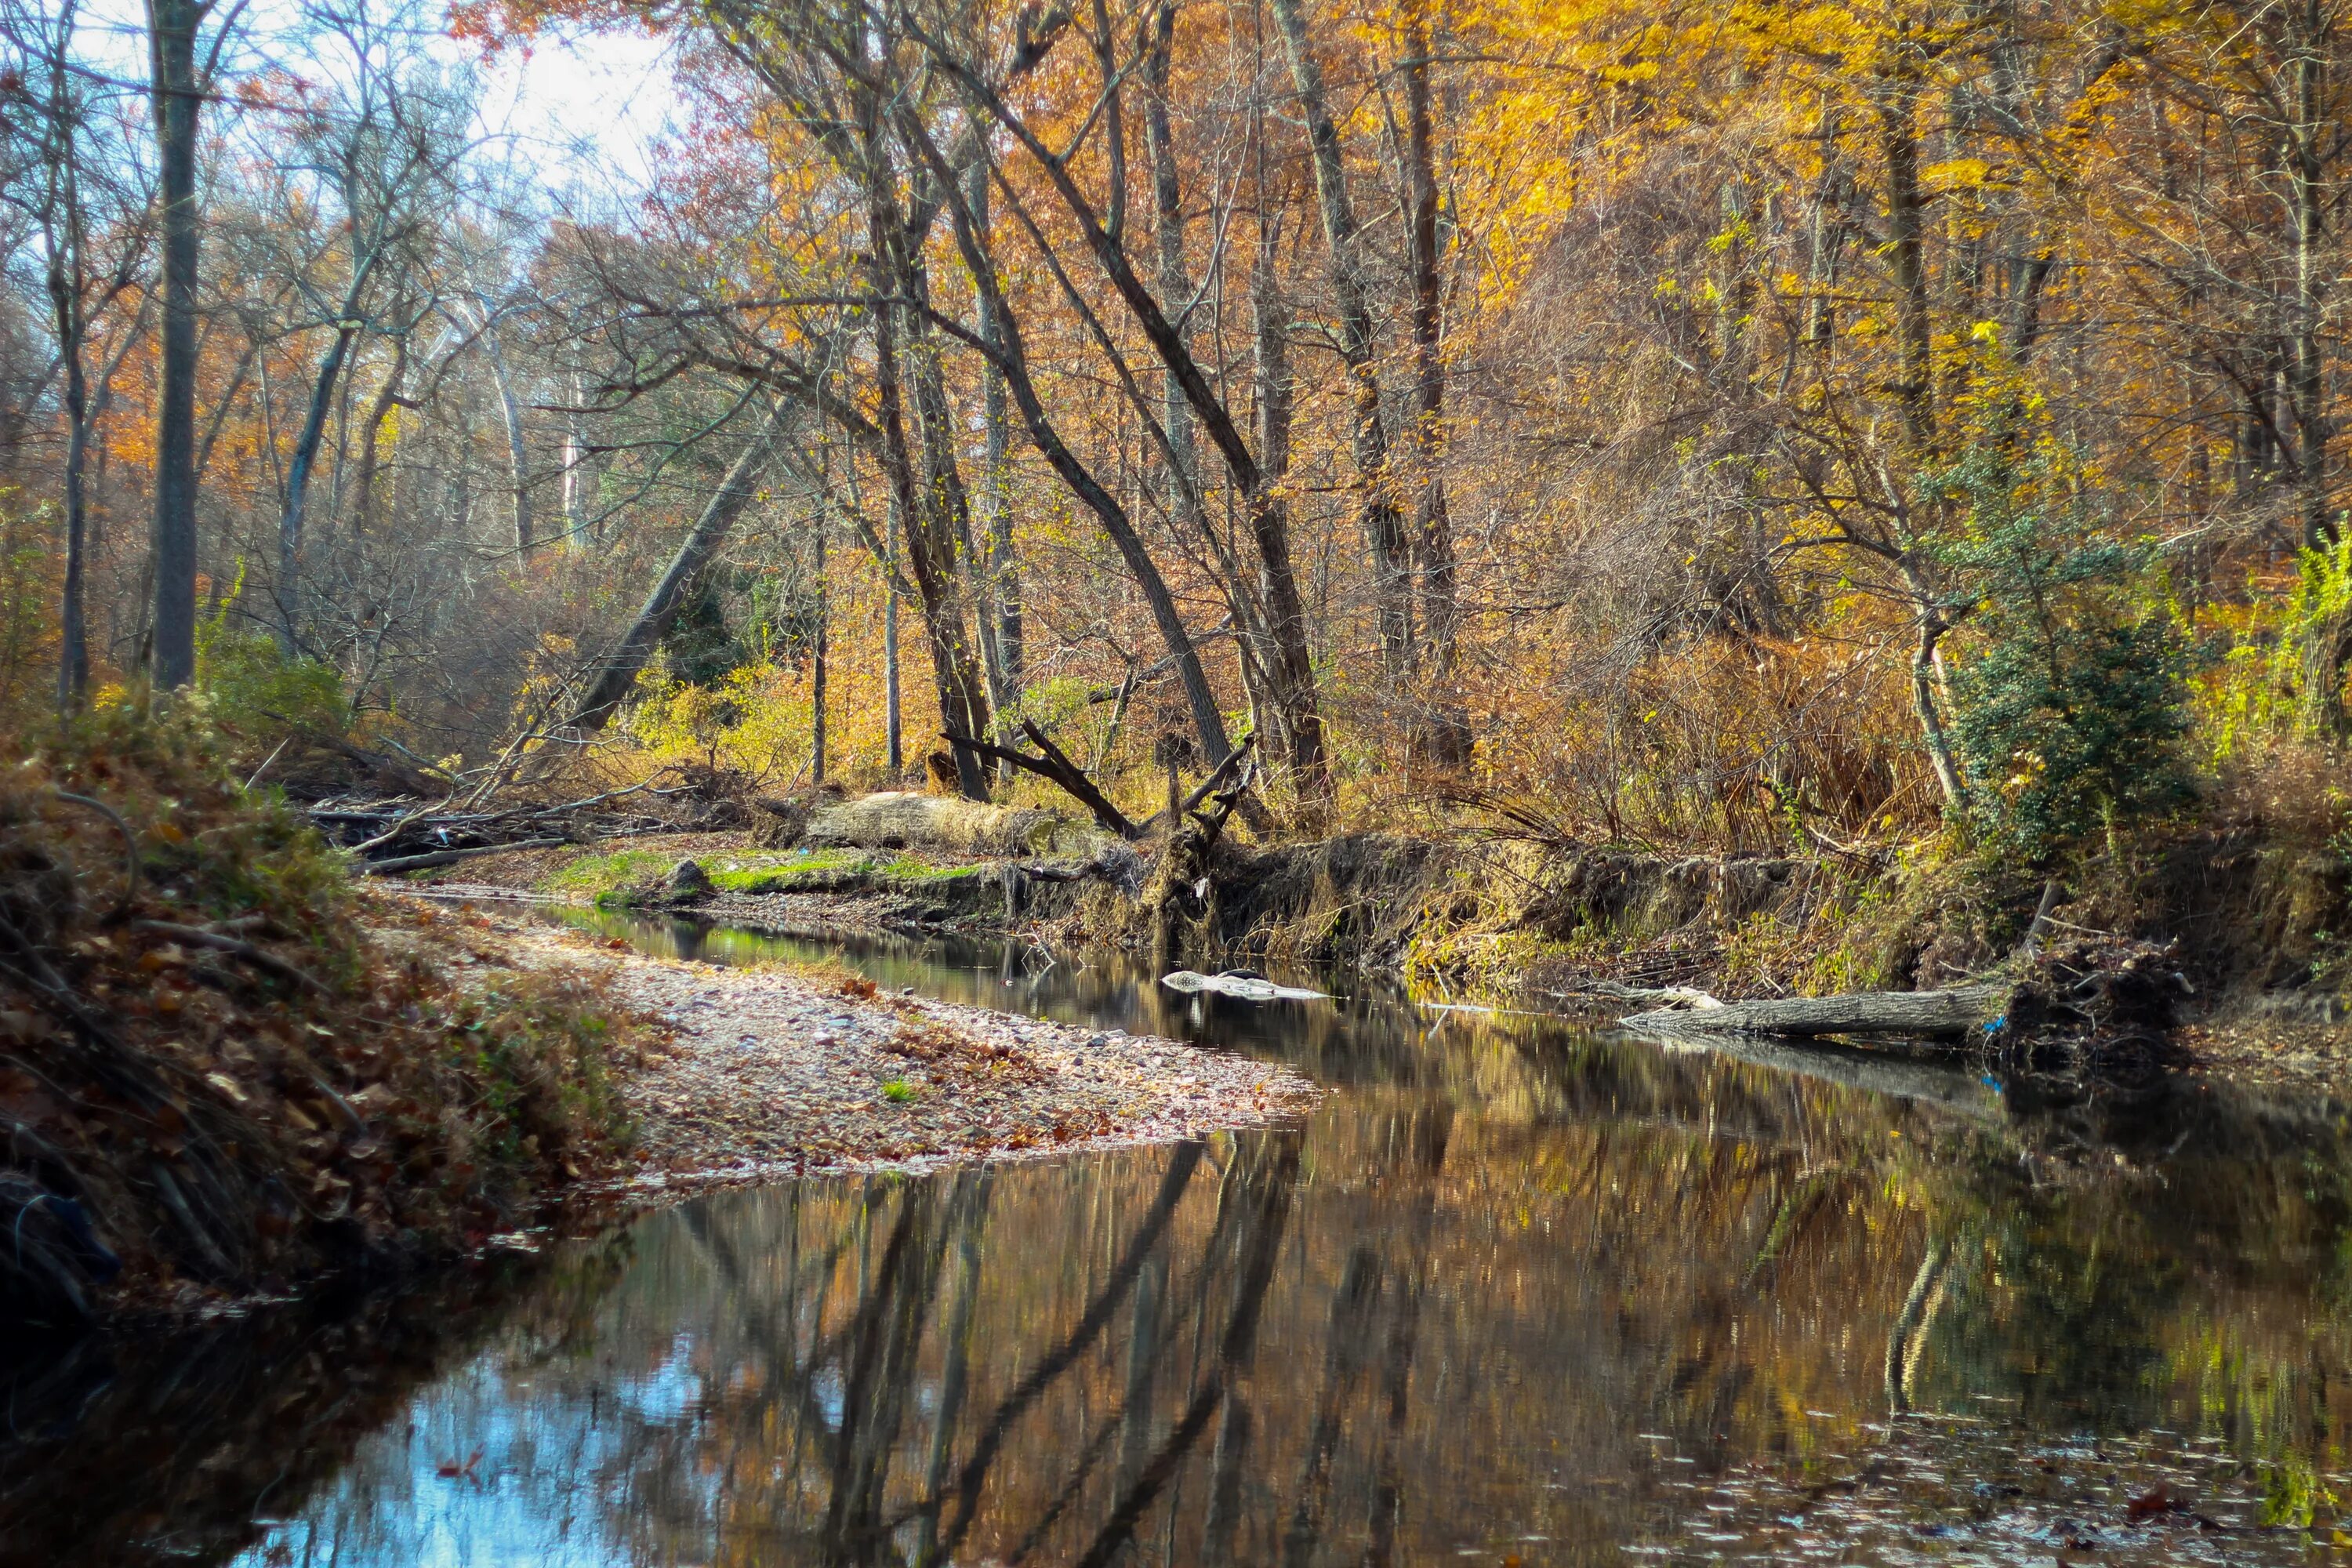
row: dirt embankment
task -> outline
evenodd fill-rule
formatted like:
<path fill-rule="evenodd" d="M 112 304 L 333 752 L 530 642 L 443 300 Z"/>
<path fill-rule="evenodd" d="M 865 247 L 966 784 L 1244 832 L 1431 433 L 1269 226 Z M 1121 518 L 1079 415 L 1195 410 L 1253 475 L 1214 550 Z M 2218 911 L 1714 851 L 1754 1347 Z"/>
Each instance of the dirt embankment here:
<path fill-rule="evenodd" d="M 0 1322 L 62 1326 L 146 1309 L 185 1313 L 234 1296 L 276 1292 L 326 1272 L 387 1268 L 464 1252 L 618 1156 L 611 1075 L 633 1048 L 631 1023 L 564 974 L 511 973 L 478 984 L 465 977 L 471 957 L 436 918 L 405 901 L 377 911 L 297 814 L 244 789 L 194 723 L 103 713 L 34 749 L 0 786 L 0 1215 L 13 1243 L 0 1251 Z"/>

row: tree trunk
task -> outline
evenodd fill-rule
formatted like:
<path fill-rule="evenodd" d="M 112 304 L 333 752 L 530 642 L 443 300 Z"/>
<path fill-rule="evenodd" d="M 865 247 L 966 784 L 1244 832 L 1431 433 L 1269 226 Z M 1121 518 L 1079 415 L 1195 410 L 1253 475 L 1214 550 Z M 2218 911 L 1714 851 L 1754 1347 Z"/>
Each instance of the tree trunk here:
<path fill-rule="evenodd" d="M 494 327 L 488 327 L 488 310 L 485 305 L 486 346 L 499 401 L 507 441 L 509 465 L 511 535 L 518 555 L 527 555 L 535 545 L 534 524 L 529 485 L 528 454 L 522 408 L 515 391 Z"/>
<path fill-rule="evenodd" d="M 1348 370 L 1353 395 L 1351 448 L 1360 494 L 1360 517 L 1375 574 L 1375 598 L 1384 672 L 1393 689 L 1411 681 L 1413 660 L 1409 547 L 1390 468 L 1389 442 L 1381 410 L 1375 336 L 1360 241 L 1346 180 L 1342 150 L 1318 64 L 1312 52 L 1300 0 L 1272 0 L 1271 9 L 1284 41 L 1307 133 L 1328 255 L 1329 282 L 1339 320 L 1339 347 Z"/>
<path fill-rule="evenodd" d="M 824 505 L 821 497 L 814 516 L 813 545 L 816 626 L 812 664 L 812 730 L 810 760 L 812 786 L 823 786 L 826 776 L 826 712 L 829 670 L 829 598 L 826 577 L 826 535 Z"/>
<path fill-rule="evenodd" d="M 908 570 L 921 599 L 938 700 L 944 727 L 962 736 L 977 736 L 984 712 L 961 620 L 951 541 L 936 537 L 931 512 L 916 475 L 916 459 L 908 440 L 896 307 L 884 304 L 872 311 L 878 419 L 884 437 L 884 465 L 895 502 Z M 967 745 L 954 748 L 961 792 L 976 801 L 987 799 L 985 776 L 979 759 Z M 878 252 L 887 249 L 891 223 L 878 212 L 871 231 Z M 878 293 L 896 293 L 903 277 L 883 279 Z"/>
<path fill-rule="evenodd" d="M 2294 119 L 2285 136 L 2295 282 L 2295 305 L 2291 362 L 2291 398 L 2297 428 L 2297 474 L 2305 542 L 2313 549 L 2325 547 L 2334 526 L 2328 515 L 2325 313 L 2326 280 L 2321 251 L 2326 196 L 2321 141 L 2330 133 L 2323 104 L 2324 66 L 2321 53 L 2323 21 L 2321 0 L 2294 0 L 2293 88 Z"/>
<path fill-rule="evenodd" d="M 583 416 L 580 411 L 583 392 L 576 371 L 571 380 L 562 455 L 561 502 L 567 546 L 575 549 L 583 548 L 587 531 L 587 492 L 583 471 L 586 460 Z"/>
<path fill-rule="evenodd" d="M 198 366 L 197 305 L 200 215 L 195 186 L 195 155 L 201 93 L 195 77 L 195 37 L 208 7 L 208 0 L 148 0 L 152 87 L 157 153 L 163 300 L 152 547 L 152 611 L 150 669 L 155 686 L 166 689 L 187 686 L 194 678 L 195 582 L 197 568 L 194 459 L 194 395 Z"/>
<path fill-rule="evenodd" d="M 792 404 L 780 399 L 771 409 L 767 419 L 713 493 L 631 626 L 604 662 L 595 681 L 568 723 L 582 731 L 594 732 L 609 721 L 672 626 L 699 577 L 742 512 L 758 493 L 758 481 L 783 431 Z"/>
<path fill-rule="evenodd" d="M 1276 277 L 1276 219 L 1266 211 L 1265 193 L 1260 192 L 1260 237 L 1252 280 L 1258 447 L 1263 484 L 1246 511 L 1261 563 L 1261 595 L 1265 606 L 1269 644 L 1261 660 L 1277 714 L 1285 760 L 1303 795 L 1320 799 L 1330 793 L 1304 611 L 1290 555 L 1287 504 L 1277 491 L 1289 474 L 1294 382 L 1287 352 L 1286 316 Z"/>
<path fill-rule="evenodd" d="M 1897 63 L 1893 75 L 1881 80 L 1878 103 L 1883 156 L 1886 166 L 1888 247 L 1893 265 L 1902 381 L 1895 390 L 1904 411 L 1915 460 L 1928 457 L 1933 447 L 1933 398 L 1930 310 L 1924 249 L 1925 195 L 1920 183 L 1916 126 L 1917 82 L 1907 63 Z"/>
<path fill-rule="evenodd" d="M 982 403 L 985 468 L 982 489 L 984 509 L 980 597 L 983 651 L 987 656 L 998 740 L 1009 744 L 1025 687 L 1022 587 L 1009 493 L 1010 416 L 1004 374 L 999 364 L 990 361 L 982 366 Z M 985 250 L 989 231 L 989 172 L 985 160 L 979 160 L 971 174 L 968 200 Z M 991 291 L 974 287 L 977 330 L 984 342 L 1001 351 L 1004 336 Z"/>
<path fill-rule="evenodd" d="M 1907 562 L 1901 567 L 1906 586 L 1916 606 L 1916 635 L 1909 672 L 1913 707 L 1947 807 L 1964 810 L 1967 804 L 1966 786 L 1942 717 L 1937 656 L 1941 637 L 1949 629 L 1937 605 L 1931 584 L 1916 565 Z"/>
<path fill-rule="evenodd" d="M 336 333 L 316 379 L 304 422 L 289 461 L 286 501 L 280 521 L 278 586 L 281 644 L 289 653 L 295 648 L 300 595 L 299 582 L 308 494 L 318 455 L 351 346 L 360 328 L 356 316 L 366 278 L 373 268 L 375 258 L 372 254 L 357 271 L 336 322 Z"/>
<path fill-rule="evenodd" d="M 1181 180 L 1173 142 L 1170 98 L 1176 0 L 1161 0 L 1154 14 L 1144 67 L 1146 82 L 1145 125 L 1147 150 L 1152 172 L 1159 292 L 1167 308 L 1178 311 L 1193 292 L 1186 262 Z M 1163 367 L 1160 416 L 1170 455 L 1167 504 L 1171 515 L 1183 517 L 1190 526 L 1205 531 L 1206 521 L 1200 510 L 1197 459 L 1192 424 L 1181 386 L 1172 370 Z M 1191 346 L 1181 313 L 1173 323 Z"/>
<path fill-rule="evenodd" d="M 1418 0 L 1405 13 L 1406 191 L 1412 281 L 1415 449 L 1422 488 L 1414 537 L 1422 579 L 1423 626 L 1429 651 L 1428 687 L 1434 711 L 1428 743 L 1431 758 L 1443 767 L 1460 768 L 1470 761 L 1471 731 L 1459 690 L 1458 646 L 1460 620 L 1454 554 L 1444 474 L 1445 372 L 1444 354 L 1438 192 L 1434 168 L 1433 123 L 1429 79 L 1431 43 L 1425 17 Z"/>
<path fill-rule="evenodd" d="M 63 38 L 53 61 L 50 189 L 44 216 L 47 251 L 47 283 L 65 379 L 64 399 L 68 437 L 61 479 L 66 547 L 59 620 L 60 642 L 57 698 L 60 713 L 79 708 L 88 689 L 89 669 L 84 584 L 88 532 L 85 476 L 90 421 L 84 352 L 87 335 L 86 308 L 80 285 L 85 242 L 70 120 L 71 105 Z"/>
<path fill-rule="evenodd" d="M 898 504 L 894 491 L 886 521 L 885 595 L 883 636 L 885 672 L 887 765 L 894 784 L 904 778 L 903 719 L 899 639 L 899 595 L 898 589 Z"/>
<path fill-rule="evenodd" d="M 404 334 L 395 340 L 394 359 L 382 386 L 371 401 L 362 437 L 362 450 L 356 486 L 354 532 L 363 536 L 370 531 L 373 521 L 381 427 L 394 405 L 404 403 L 400 389 L 406 365 L 408 343 Z"/>

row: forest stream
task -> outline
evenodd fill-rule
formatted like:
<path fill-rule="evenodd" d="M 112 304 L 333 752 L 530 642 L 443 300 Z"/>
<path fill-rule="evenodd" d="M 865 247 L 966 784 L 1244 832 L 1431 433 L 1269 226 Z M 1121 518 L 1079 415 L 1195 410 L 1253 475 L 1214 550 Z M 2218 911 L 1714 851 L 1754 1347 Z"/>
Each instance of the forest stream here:
<path fill-rule="evenodd" d="M 471 1275 L 394 1295 L 268 1308 L 172 1339 L 102 1342 L 15 1371 L 0 1446 L 0 1556 L 9 1563 L 468 1564 L 932 1563 L 2270 1563 L 2328 1557 L 2352 1487 L 2352 1128 L 2343 1110 L 2179 1080 L 2125 1104 L 2084 1102 L 1927 1059 L 1676 1049 L 1563 1023 L 1376 994 L 1265 1005 L 1168 992 L 1126 957 L 888 940 L 823 943 L 580 911 L 568 916 L 673 957 L 838 957 L 888 988 L 1281 1058 L 1337 1089 L 1302 1125 L 1169 1145 L 898 1174 L 835 1176 L 696 1196 L 593 1241 L 524 1237 Z"/>

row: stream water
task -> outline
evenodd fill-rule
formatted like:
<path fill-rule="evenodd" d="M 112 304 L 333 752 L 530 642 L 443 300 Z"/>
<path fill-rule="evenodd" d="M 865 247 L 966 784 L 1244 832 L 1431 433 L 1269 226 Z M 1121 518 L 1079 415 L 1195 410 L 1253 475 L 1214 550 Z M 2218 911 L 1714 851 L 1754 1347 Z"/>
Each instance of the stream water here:
<path fill-rule="evenodd" d="M 838 956 L 887 986 L 1285 1058 L 1338 1089 L 1303 1127 L 1159 1148 L 907 1176 L 828 1178 L 693 1199 L 593 1242 L 556 1244 L 419 1292 L 286 1308 L 155 1345 L 94 1347 L 18 1369 L 0 1437 L 0 1561 L 63 1564 L 232 1562 L 243 1564 L 1401 1563 L 2301 1562 L 2336 1555 L 2338 1507 L 2352 1504 L 2352 1129 L 2344 1109 L 2172 1085 L 2124 1101 L 2080 1101 L 1944 1065 L 1880 1056 L 1672 1050 L 1543 1018 L 1435 1008 L 1388 994 L 1266 1006 L 1168 993 L 1128 961 L 907 942 L 824 943 L 625 921 L 609 929 L 681 957 Z"/>

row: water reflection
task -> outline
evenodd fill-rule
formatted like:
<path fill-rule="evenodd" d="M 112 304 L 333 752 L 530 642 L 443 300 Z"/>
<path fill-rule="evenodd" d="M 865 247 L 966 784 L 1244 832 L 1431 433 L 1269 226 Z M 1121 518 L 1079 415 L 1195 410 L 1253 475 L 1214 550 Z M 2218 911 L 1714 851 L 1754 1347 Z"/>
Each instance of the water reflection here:
<path fill-rule="evenodd" d="M 1429 1096 L 1369 1096 L 1331 1109 L 1307 1129 L 1130 1154 L 901 1180 L 829 1181 L 703 1199 L 642 1223 L 616 1282 L 583 1280 L 563 1339 L 537 1329 L 437 1384 L 247 1561 L 373 1562 L 1406 1563 L 1462 1555 L 1583 1563 L 1717 1522 L 1688 1491 L 1760 1458 L 1832 1470 L 1883 1446 L 1890 1405 L 2059 1436 L 2162 1428 L 2221 1438 L 2240 1459 L 2322 1478 L 2340 1464 L 2346 1336 L 2335 1221 L 2294 1202 L 2270 1214 L 2275 1236 L 2221 1258 L 2200 1256 L 2197 1214 L 2137 1184 L 2034 1193 L 1894 1152 L 1879 1118 L 1799 1115 L 1774 1138 L 1728 1138 L 1674 1114 L 1529 1123 L 1464 1115 Z"/>
<path fill-rule="evenodd" d="M 1283 1052 L 1349 1086 L 1301 1128 L 1170 1148 L 904 1178 L 830 1179 L 697 1199 L 602 1244 L 559 1249 L 438 1358 L 414 1354 L 356 1399 L 332 1371 L 370 1337 L 356 1331 L 309 1360 L 290 1347 L 207 1401 L 171 1403 L 168 1369 L 122 1366 L 101 1409 L 48 1416 L 48 1446 L 0 1452 L 0 1539 L 60 1563 L 195 1560 L 270 1563 L 1350 1563 L 1701 1561 L 1723 1552 L 1881 1562 L 2045 1559 L 2079 1538 L 2120 1561 L 2299 1561 L 2351 1484 L 2339 1435 L 2352 1417 L 2352 1203 L 2339 1111 L 2194 1092 L 2136 1103 L 2101 1126 L 2010 1115 L 1994 1086 L 1942 1072 L 1937 1094 L 1898 1098 L 1825 1071 L 1606 1039 L 1541 1020 L 1421 1012 L 1371 997 L 1322 1013 L 1204 1007 L 1102 968 L 1022 992 L 1035 1009 Z M 1030 977 L 876 949 L 855 959 L 883 982 L 975 995 Z"/>

